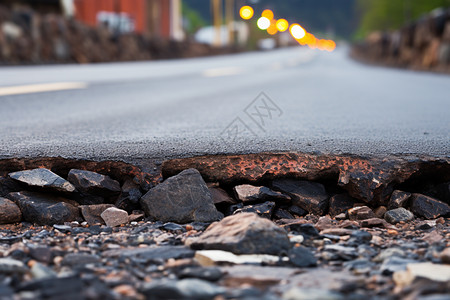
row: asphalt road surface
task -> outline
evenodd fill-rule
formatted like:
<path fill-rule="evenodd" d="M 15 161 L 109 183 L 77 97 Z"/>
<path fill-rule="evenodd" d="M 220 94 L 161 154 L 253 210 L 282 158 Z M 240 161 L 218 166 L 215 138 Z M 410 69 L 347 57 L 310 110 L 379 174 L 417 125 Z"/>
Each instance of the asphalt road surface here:
<path fill-rule="evenodd" d="M 331 53 L 298 48 L 194 59 L 114 64 L 0 67 L 0 158 L 32 156 L 61 156 L 73 158 L 105 159 L 164 158 L 202 154 L 258 152 L 265 151 L 290 151 L 384 155 L 391 154 L 421 154 L 449 157 L 450 150 L 450 76 L 444 75 L 368 66 L 352 61 L 345 47 Z"/>

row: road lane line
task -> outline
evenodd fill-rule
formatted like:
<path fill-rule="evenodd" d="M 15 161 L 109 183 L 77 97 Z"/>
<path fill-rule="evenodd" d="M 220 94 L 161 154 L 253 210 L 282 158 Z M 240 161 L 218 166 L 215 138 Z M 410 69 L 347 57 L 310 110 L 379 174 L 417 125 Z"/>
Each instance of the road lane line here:
<path fill-rule="evenodd" d="M 6 96 L 13 95 L 26 94 L 46 92 L 66 90 L 80 89 L 84 89 L 88 87 L 88 83 L 78 82 L 60 82 L 58 83 L 37 84 L 29 85 L 16 86 L 4 87 L 0 87 L 0 96 Z"/>
<path fill-rule="evenodd" d="M 222 68 L 208 69 L 203 71 L 202 74 L 205 77 L 218 77 L 235 75 L 239 74 L 243 72 L 242 68 L 236 67 L 224 67 L 226 68 Z"/>

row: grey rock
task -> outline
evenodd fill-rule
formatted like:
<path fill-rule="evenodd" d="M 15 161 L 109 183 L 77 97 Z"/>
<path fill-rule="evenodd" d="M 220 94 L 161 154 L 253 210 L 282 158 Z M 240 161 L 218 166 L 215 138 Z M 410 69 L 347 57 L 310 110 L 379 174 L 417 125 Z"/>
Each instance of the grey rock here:
<path fill-rule="evenodd" d="M 380 271 L 381 271 L 383 275 L 390 275 L 395 272 L 399 271 L 403 271 L 406 270 L 407 265 L 417 263 L 417 261 L 409 259 L 407 259 L 395 256 L 393 256 L 386 259 L 385 259 L 380 267 Z"/>
<path fill-rule="evenodd" d="M 415 214 L 422 217 L 429 219 L 433 219 L 437 218 L 441 216 L 445 216 L 450 215 L 450 206 L 447 204 L 431 197 L 426 196 L 421 194 L 413 194 L 411 198 L 411 211 Z"/>
<path fill-rule="evenodd" d="M 0 274 L 22 273 L 24 273 L 28 271 L 28 269 L 23 262 L 10 258 L 0 258 Z"/>
<path fill-rule="evenodd" d="M 145 285 L 141 290 L 148 300 L 168 299 L 189 299 L 208 300 L 226 292 L 224 288 L 218 286 L 207 281 L 196 279 L 184 279 L 179 281 L 167 280 L 163 280 L 155 281 Z"/>
<path fill-rule="evenodd" d="M 119 209 L 115 207 L 110 207 L 105 210 L 101 213 L 101 217 L 105 222 L 107 226 L 112 227 L 120 226 L 120 225 L 129 223 L 128 222 L 128 213 L 124 210 Z"/>
<path fill-rule="evenodd" d="M 99 204 L 95 205 L 82 205 L 79 207 L 82 215 L 84 219 L 89 225 L 100 224 L 105 224 L 104 220 L 102 219 L 101 215 L 105 210 L 109 208 L 114 207 L 114 205 L 110 204 Z"/>
<path fill-rule="evenodd" d="M 187 223 L 192 222 L 208 222 L 217 221 L 224 216 L 215 208 L 211 195 L 206 184 L 198 171 L 194 169 L 188 169 L 166 180 L 152 189 L 141 198 L 140 202 L 143 209 L 147 215 L 154 219 L 165 222 Z"/>
<path fill-rule="evenodd" d="M 81 219 L 78 208 L 75 206 L 79 205 L 74 201 L 69 200 L 61 197 L 32 192 L 19 192 L 17 193 L 10 193 L 7 197 L 16 203 L 22 212 L 23 218 L 25 221 L 42 225 L 62 224 L 65 222 L 80 221 Z"/>
<path fill-rule="evenodd" d="M 295 287 L 283 293 L 282 299 L 285 300 L 342 300 L 346 299 L 342 294 L 333 291 L 315 288 L 307 288 Z"/>
<path fill-rule="evenodd" d="M 84 170 L 72 169 L 68 175 L 68 181 L 72 183 L 76 187 L 78 191 L 95 196 L 107 198 L 117 196 L 121 193 L 121 188 L 119 182 L 110 178 L 111 177 L 107 176 L 93 172 Z"/>
<path fill-rule="evenodd" d="M 407 192 L 404 192 L 399 190 L 395 190 L 392 194 L 389 201 L 388 205 L 388 209 L 391 210 L 396 208 L 405 207 L 412 194 Z"/>
<path fill-rule="evenodd" d="M 411 212 L 402 207 L 387 211 L 384 216 L 384 219 L 388 222 L 392 224 L 396 224 L 403 221 L 404 222 L 408 222 L 414 219 L 414 214 Z"/>
<path fill-rule="evenodd" d="M 63 265 L 72 267 L 85 265 L 88 264 L 95 264 L 100 262 L 100 258 L 96 255 L 94 255 L 86 253 L 70 253 L 66 255 L 65 255 L 61 263 Z"/>
<path fill-rule="evenodd" d="M 51 262 L 53 258 L 53 254 L 51 248 L 49 247 L 41 246 L 31 247 L 30 245 L 29 249 L 29 253 L 30 257 L 31 257 L 37 261 L 47 264 Z"/>
<path fill-rule="evenodd" d="M 237 199 L 243 202 L 257 202 L 274 201 L 282 203 L 290 201 L 290 197 L 279 192 L 274 191 L 266 187 L 262 186 L 255 186 L 247 184 L 237 186 L 233 189 Z"/>
<path fill-rule="evenodd" d="M 0 299 L 2 300 L 13 299 L 14 297 L 14 290 L 8 286 L 2 283 L 0 283 Z"/>
<path fill-rule="evenodd" d="M 4 224 L 20 222 L 22 218 L 22 214 L 18 206 L 13 202 L 5 198 L 0 197 L 0 224 Z"/>
<path fill-rule="evenodd" d="M 197 250 L 201 249 L 212 250 L 222 250 L 232 252 L 236 254 L 272 254 L 277 255 L 288 251 L 291 247 L 289 239 L 286 232 L 267 219 L 261 218 L 255 214 L 251 213 L 243 213 L 231 216 L 225 218 L 221 221 L 210 225 L 198 238 L 194 238 L 190 242 L 192 248 Z"/>
<path fill-rule="evenodd" d="M 242 208 L 236 210 L 233 214 L 244 213 L 255 213 L 261 217 L 269 219 L 271 219 L 272 216 L 275 209 L 275 202 L 272 202 L 268 201 L 266 202 L 261 204 L 249 205 L 245 206 Z"/>
<path fill-rule="evenodd" d="M 317 260 L 314 255 L 308 248 L 299 246 L 301 247 L 295 247 L 290 250 L 288 255 L 291 263 L 296 266 L 302 268 L 308 267 L 312 267 L 317 265 Z"/>
<path fill-rule="evenodd" d="M 42 263 L 35 262 L 31 268 L 30 272 L 33 278 L 38 280 L 41 279 L 51 278 L 55 278 L 57 277 L 57 273 L 52 270 L 52 269 L 41 264 Z"/>
<path fill-rule="evenodd" d="M 9 177 L 20 182 L 25 184 L 31 187 L 38 187 L 61 192 L 70 193 L 75 192 L 75 186 L 58 175 L 47 169 L 43 168 L 37 168 L 37 169 L 21 171 L 12 173 L 9 174 Z"/>
<path fill-rule="evenodd" d="M 327 192 L 326 194 L 325 188 L 322 184 L 314 182 L 297 180 L 285 179 L 281 179 L 273 181 L 272 186 L 274 189 L 282 192 L 290 196 L 294 205 L 296 205 L 302 208 L 311 213 L 318 215 L 322 215 L 326 213 L 328 209 L 329 202 L 329 198 Z"/>

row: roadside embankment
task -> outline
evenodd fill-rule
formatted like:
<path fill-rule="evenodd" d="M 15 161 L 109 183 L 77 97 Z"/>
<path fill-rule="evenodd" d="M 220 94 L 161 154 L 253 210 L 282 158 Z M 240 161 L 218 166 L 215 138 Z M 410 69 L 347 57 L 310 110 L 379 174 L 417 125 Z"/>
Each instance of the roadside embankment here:
<path fill-rule="evenodd" d="M 417 70 L 423 70 L 443 72 L 450 72 L 450 9 L 444 10 L 437 10 L 415 22 L 406 26 L 399 30 L 388 32 L 375 32 L 371 34 L 363 41 L 354 45 L 352 51 L 352 56 L 358 60 L 374 64 L 378 64 Z"/>

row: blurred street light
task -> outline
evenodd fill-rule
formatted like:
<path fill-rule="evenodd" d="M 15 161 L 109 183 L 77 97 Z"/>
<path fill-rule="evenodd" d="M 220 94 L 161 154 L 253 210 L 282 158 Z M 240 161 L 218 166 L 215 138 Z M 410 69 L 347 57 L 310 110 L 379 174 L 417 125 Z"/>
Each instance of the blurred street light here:
<path fill-rule="evenodd" d="M 262 30 L 266 30 L 270 27 L 271 23 L 271 22 L 268 18 L 264 17 L 262 17 L 258 19 L 257 24 L 258 28 Z"/>
<path fill-rule="evenodd" d="M 303 39 L 305 37 L 306 33 L 306 31 L 298 24 L 292 24 L 290 28 L 290 32 L 293 37 L 297 40 Z"/>
<path fill-rule="evenodd" d="M 289 24 L 287 20 L 283 19 L 280 19 L 276 21 L 276 27 L 278 31 L 282 32 L 286 31 L 289 27 Z"/>
<path fill-rule="evenodd" d="M 247 20 L 251 19 L 254 15 L 254 11 L 252 7 L 248 6 L 242 6 L 240 10 L 240 15 L 242 19 Z"/>

